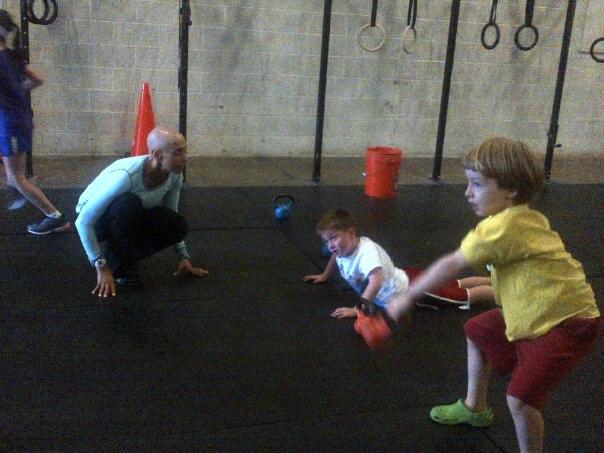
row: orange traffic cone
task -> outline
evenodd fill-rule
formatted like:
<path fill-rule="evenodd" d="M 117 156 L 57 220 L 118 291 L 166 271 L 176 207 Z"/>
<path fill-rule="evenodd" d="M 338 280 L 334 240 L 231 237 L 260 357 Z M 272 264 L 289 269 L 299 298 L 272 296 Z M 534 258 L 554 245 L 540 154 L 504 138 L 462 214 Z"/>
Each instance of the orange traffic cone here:
<path fill-rule="evenodd" d="M 134 139 L 131 152 L 131 156 L 139 156 L 148 154 L 147 139 L 148 135 L 155 127 L 155 121 L 151 99 L 150 86 L 148 82 L 143 82 L 135 128 Z"/>

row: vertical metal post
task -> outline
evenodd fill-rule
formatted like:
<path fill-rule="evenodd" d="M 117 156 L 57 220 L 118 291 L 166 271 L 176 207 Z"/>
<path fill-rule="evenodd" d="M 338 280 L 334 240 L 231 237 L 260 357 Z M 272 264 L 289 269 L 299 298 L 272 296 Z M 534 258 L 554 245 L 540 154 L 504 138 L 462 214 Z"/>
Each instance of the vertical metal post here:
<path fill-rule="evenodd" d="M 460 0 L 453 0 L 451 8 L 448 38 L 447 49 L 442 90 L 438 129 L 432 180 L 438 180 L 440 177 L 447 116 L 450 90 L 453 67 L 460 7 Z"/>
<path fill-rule="evenodd" d="M 27 7 L 27 0 L 20 0 L 20 17 L 21 25 L 20 29 L 21 40 L 20 44 L 22 55 L 28 65 L 30 60 L 29 37 L 29 23 Z M 26 153 L 26 176 L 30 179 L 33 175 L 33 163 L 32 152 L 31 150 Z M 31 106 L 31 92 L 26 91 L 27 100 L 29 105 Z"/>
<path fill-rule="evenodd" d="M 186 138 L 187 132 L 187 103 L 188 87 L 187 89 L 188 65 L 189 27 L 192 23 L 190 19 L 191 11 L 189 0 L 181 0 L 179 12 L 179 53 L 180 57 L 179 64 L 178 80 L 179 96 L 179 130 Z"/>
<path fill-rule="evenodd" d="M 323 136 L 324 117 L 327 73 L 329 46 L 331 14 L 332 0 L 324 0 L 324 8 L 320 68 L 318 95 L 315 143 L 313 170 L 312 180 L 315 182 L 320 182 L 322 144 Z"/>
<path fill-rule="evenodd" d="M 556 144 L 559 124 L 558 123 L 563 90 L 569 50 L 576 5 L 576 0 L 569 0 L 567 10 L 562 43 L 555 93 L 550 122 L 544 167 L 544 175 L 546 179 L 550 179 L 554 148 L 560 146 Z"/>
<path fill-rule="evenodd" d="M 187 111 L 188 89 L 188 58 L 189 36 L 189 28 L 192 23 L 190 19 L 191 11 L 189 0 L 180 0 L 179 17 L 179 63 L 178 78 L 179 100 L 179 131 L 186 139 L 187 131 Z M 183 181 L 186 181 L 186 165 L 183 174 Z"/>
<path fill-rule="evenodd" d="M 27 8 L 27 0 L 21 0 L 20 5 L 20 17 L 21 25 L 20 29 L 21 37 L 21 49 L 24 57 L 27 63 L 29 63 L 29 24 Z"/>

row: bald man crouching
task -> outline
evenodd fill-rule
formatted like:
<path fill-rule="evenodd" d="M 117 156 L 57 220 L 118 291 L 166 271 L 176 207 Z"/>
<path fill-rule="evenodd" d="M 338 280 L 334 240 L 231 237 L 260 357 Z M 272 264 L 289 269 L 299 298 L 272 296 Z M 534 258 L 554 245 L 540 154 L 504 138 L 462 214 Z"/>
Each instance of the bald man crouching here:
<path fill-rule="evenodd" d="M 132 157 L 117 160 L 101 172 L 84 191 L 80 197 L 75 211 L 79 214 L 75 224 L 90 263 L 97 269 L 97 284 L 92 292 L 100 297 L 116 296 L 116 285 L 136 285 L 140 283 L 140 277 L 136 269 L 137 262 L 173 244 L 180 261 L 175 274 L 191 274 L 202 277 L 209 272 L 191 264 L 184 241 L 188 228 L 184 217 L 177 212 L 187 151 L 185 138 L 176 130 L 164 127 L 156 127 L 149 135 L 147 140 L 149 155 Z M 106 249 L 104 254 L 99 243 L 106 240 Z"/>

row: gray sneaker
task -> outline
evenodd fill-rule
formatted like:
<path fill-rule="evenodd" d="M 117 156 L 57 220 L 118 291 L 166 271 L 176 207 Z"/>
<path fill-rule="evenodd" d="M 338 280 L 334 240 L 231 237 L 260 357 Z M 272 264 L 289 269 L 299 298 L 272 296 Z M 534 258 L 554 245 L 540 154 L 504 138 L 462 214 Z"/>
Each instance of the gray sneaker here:
<path fill-rule="evenodd" d="M 61 216 L 57 218 L 54 218 L 46 216 L 42 221 L 36 224 L 32 224 L 28 225 L 27 230 L 30 233 L 38 235 L 43 235 L 53 233 L 59 233 L 68 231 L 71 227 L 71 224 L 66 219 L 64 214 L 61 214 Z"/>

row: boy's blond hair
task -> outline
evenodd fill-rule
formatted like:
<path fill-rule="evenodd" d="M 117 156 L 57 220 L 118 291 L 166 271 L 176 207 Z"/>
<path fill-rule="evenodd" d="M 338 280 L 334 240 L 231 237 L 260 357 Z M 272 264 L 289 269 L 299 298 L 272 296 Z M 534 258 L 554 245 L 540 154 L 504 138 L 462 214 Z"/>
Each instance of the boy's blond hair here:
<path fill-rule="evenodd" d="M 356 219 L 353 214 L 346 210 L 342 209 L 332 209 L 324 215 L 317 225 L 316 230 L 318 234 L 320 234 L 328 230 L 345 231 L 351 228 L 356 229 Z"/>
<path fill-rule="evenodd" d="M 526 203 L 543 188 L 543 173 L 536 163 L 533 153 L 523 142 L 502 137 L 491 137 L 469 151 L 464 157 L 462 161 L 464 168 L 475 170 L 485 177 L 494 179 L 501 188 L 518 191 L 513 200 L 515 204 Z"/>

